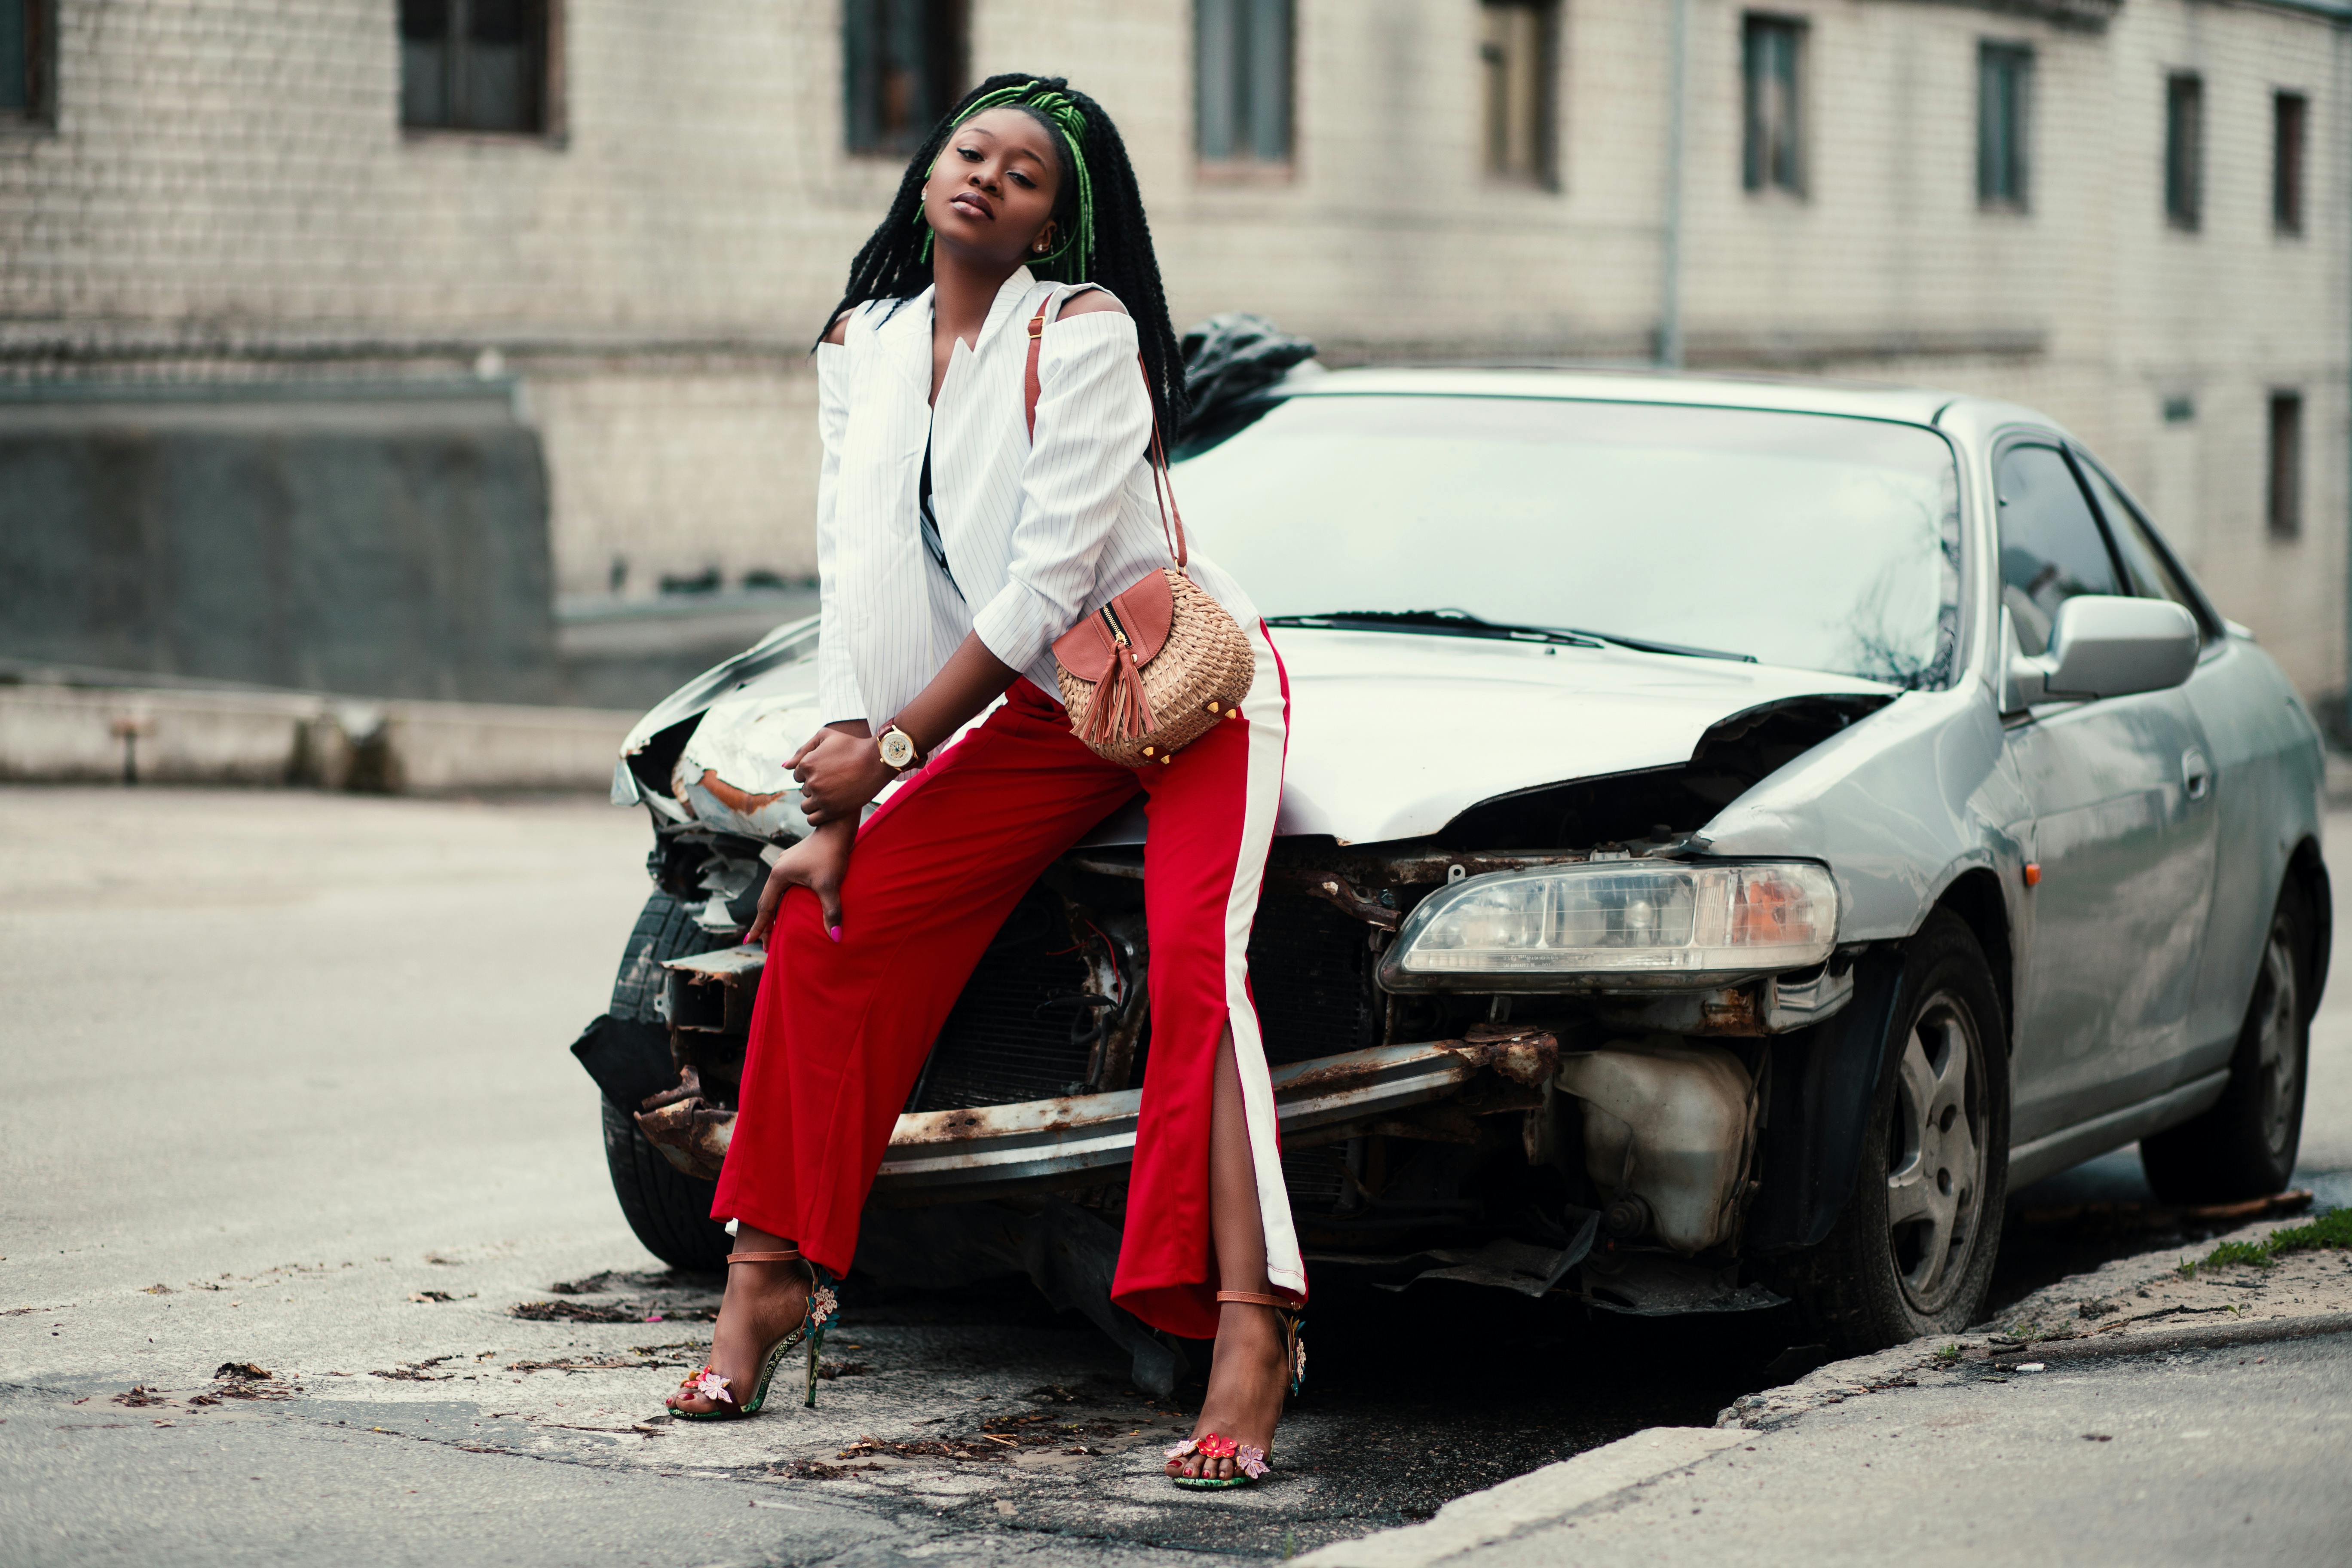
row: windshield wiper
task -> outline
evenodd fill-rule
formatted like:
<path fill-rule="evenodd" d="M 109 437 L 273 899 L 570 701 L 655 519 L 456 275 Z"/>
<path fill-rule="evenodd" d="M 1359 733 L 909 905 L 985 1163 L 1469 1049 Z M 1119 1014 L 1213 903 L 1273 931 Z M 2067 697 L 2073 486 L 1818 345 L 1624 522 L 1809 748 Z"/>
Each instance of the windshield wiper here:
<path fill-rule="evenodd" d="M 1380 627 L 1409 632 L 1539 642 L 1597 648 L 1604 645 L 1596 635 L 1552 627 L 1491 622 L 1465 611 L 1452 608 L 1429 610 L 1353 610 L 1267 617 L 1268 626 L 1315 627 Z"/>
<path fill-rule="evenodd" d="M 1583 629 L 1492 622 L 1462 609 L 1445 608 L 1427 610 L 1356 610 L 1269 617 L 1266 624 L 1277 626 L 1335 627 L 1358 626 L 1386 627 L 1407 631 L 1544 642 L 1588 647 L 1613 645 L 1643 652 L 1756 664 L 1756 656 Z"/>
<path fill-rule="evenodd" d="M 1579 629 L 1573 634 L 1598 639 L 1638 651 L 1681 657 L 1698 658 L 1754 664 L 1759 662 L 1754 655 L 1628 637 L 1612 633 Z"/>

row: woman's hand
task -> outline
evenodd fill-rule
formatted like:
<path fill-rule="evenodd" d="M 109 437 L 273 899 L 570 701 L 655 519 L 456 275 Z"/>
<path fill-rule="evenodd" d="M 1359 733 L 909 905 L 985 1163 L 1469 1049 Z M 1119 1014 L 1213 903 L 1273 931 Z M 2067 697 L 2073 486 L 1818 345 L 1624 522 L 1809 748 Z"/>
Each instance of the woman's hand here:
<path fill-rule="evenodd" d="M 794 885 L 808 887 L 817 896 L 829 936 L 839 942 L 843 921 L 840 890 L 856 837 L 855 818 L 842 818 L 816 829 L 808 837 L 782 852 L 772 868 L 758 902 L 756 917 L 743 942 L 764 946 L 786 891 Z"/>
<path fill-rule="evenodd" d="M 855 822 L 860 810 L 897 776 L 881 760 L 876 742 L 828 727 L 820 731 L 795 752 L 789 765 L 793 778 L 801 784 L 803 813 L 814 827 L 839 821 Z"/>

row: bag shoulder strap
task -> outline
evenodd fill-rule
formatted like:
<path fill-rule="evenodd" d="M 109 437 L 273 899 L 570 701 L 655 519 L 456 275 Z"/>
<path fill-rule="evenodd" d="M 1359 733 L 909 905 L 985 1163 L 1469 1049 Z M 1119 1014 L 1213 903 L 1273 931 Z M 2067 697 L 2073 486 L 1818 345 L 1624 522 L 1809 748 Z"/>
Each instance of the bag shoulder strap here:
<path fill-rule="evenodd" d="M 1100 286 L 1089 283 L 1055 290 L 1042 302 L 1029 324 L 1024 385 L 1025 426 L 1034 445 L 1036 410 L 1041 393 L 1040 365 L 1043 331 L 1068 300 Z M 1155 405 L 1150 458 L 1153 472 L 1155 497 L 1160 510 L 1164 541 L 1179 571 L 1188 564 L 1188 550 L 1181 517 L 1176 506 Z"/>

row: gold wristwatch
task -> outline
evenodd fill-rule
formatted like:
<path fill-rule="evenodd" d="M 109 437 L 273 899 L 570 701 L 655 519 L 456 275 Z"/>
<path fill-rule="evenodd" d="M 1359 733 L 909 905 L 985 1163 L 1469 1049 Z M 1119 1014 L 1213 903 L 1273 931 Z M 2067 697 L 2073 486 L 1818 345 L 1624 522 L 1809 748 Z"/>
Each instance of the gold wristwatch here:
<path fill-rule="evenodd" d="M 884 764 L 897 773 L 902 773 L 919 762 L 920 753 L 913 738 L 893 722 L 886 726 L 876 738 L 878 753 Z"/>

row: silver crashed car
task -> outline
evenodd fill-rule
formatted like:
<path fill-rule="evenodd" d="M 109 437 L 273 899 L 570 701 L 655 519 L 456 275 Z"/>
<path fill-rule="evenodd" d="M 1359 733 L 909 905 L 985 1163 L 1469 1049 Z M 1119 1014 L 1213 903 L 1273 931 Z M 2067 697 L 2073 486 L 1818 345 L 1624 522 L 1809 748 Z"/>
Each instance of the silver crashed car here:
<path fill-rule="evenodd" d="M 2237 1199 L 2282 1188 L 2297 1152 L 2308 1030 L 2329 953 L 2318 731 L 2273 661 L 2211 605 L 2110 471 L 2032 409 L 1934 392 L 1763 381 L 1542 371 L 1339 371 L 1307 364 L 1181 453 L 1174 478 L 1193 537 L 1255 594 L 1288 665 L 1294 720 L 1286 790 L 1249 963 L 1276 1089 L 1290 1196 L 1318 1282 L 1463 1279 L 1636 1313 L 1758 1309 L 1790 1302 L 1834 1343 L 1866 1348 L 1966 1326 L 1983 1307 L 2009 1189 L 2137 1140 L 2156 1190 L 2173 1200 Z M 1153 1345 L 1104 1300 L 1150 1039 L 1139 811 L 1115 813 L 1045 873 L 997 933 L 914 1087 L 878 1179 L 860 1270 L 940 1285 L 1022 1268 L 1150 1359 Z M 814 621 L 787 626 L 650 712 L 625 743 L 614 797 L 651 813 L 655 891 L 628 945 L 611 1009 L 574 1047 L 604 1089 L 607 1144 L 620 1203 L 646 1246 L 678 1266 L 709 1266 L 727 1244 L 708 1216 L 764 953 L 740 944 L 770 848 L 805 830 L 782 763 L 814 727 Z"/>

